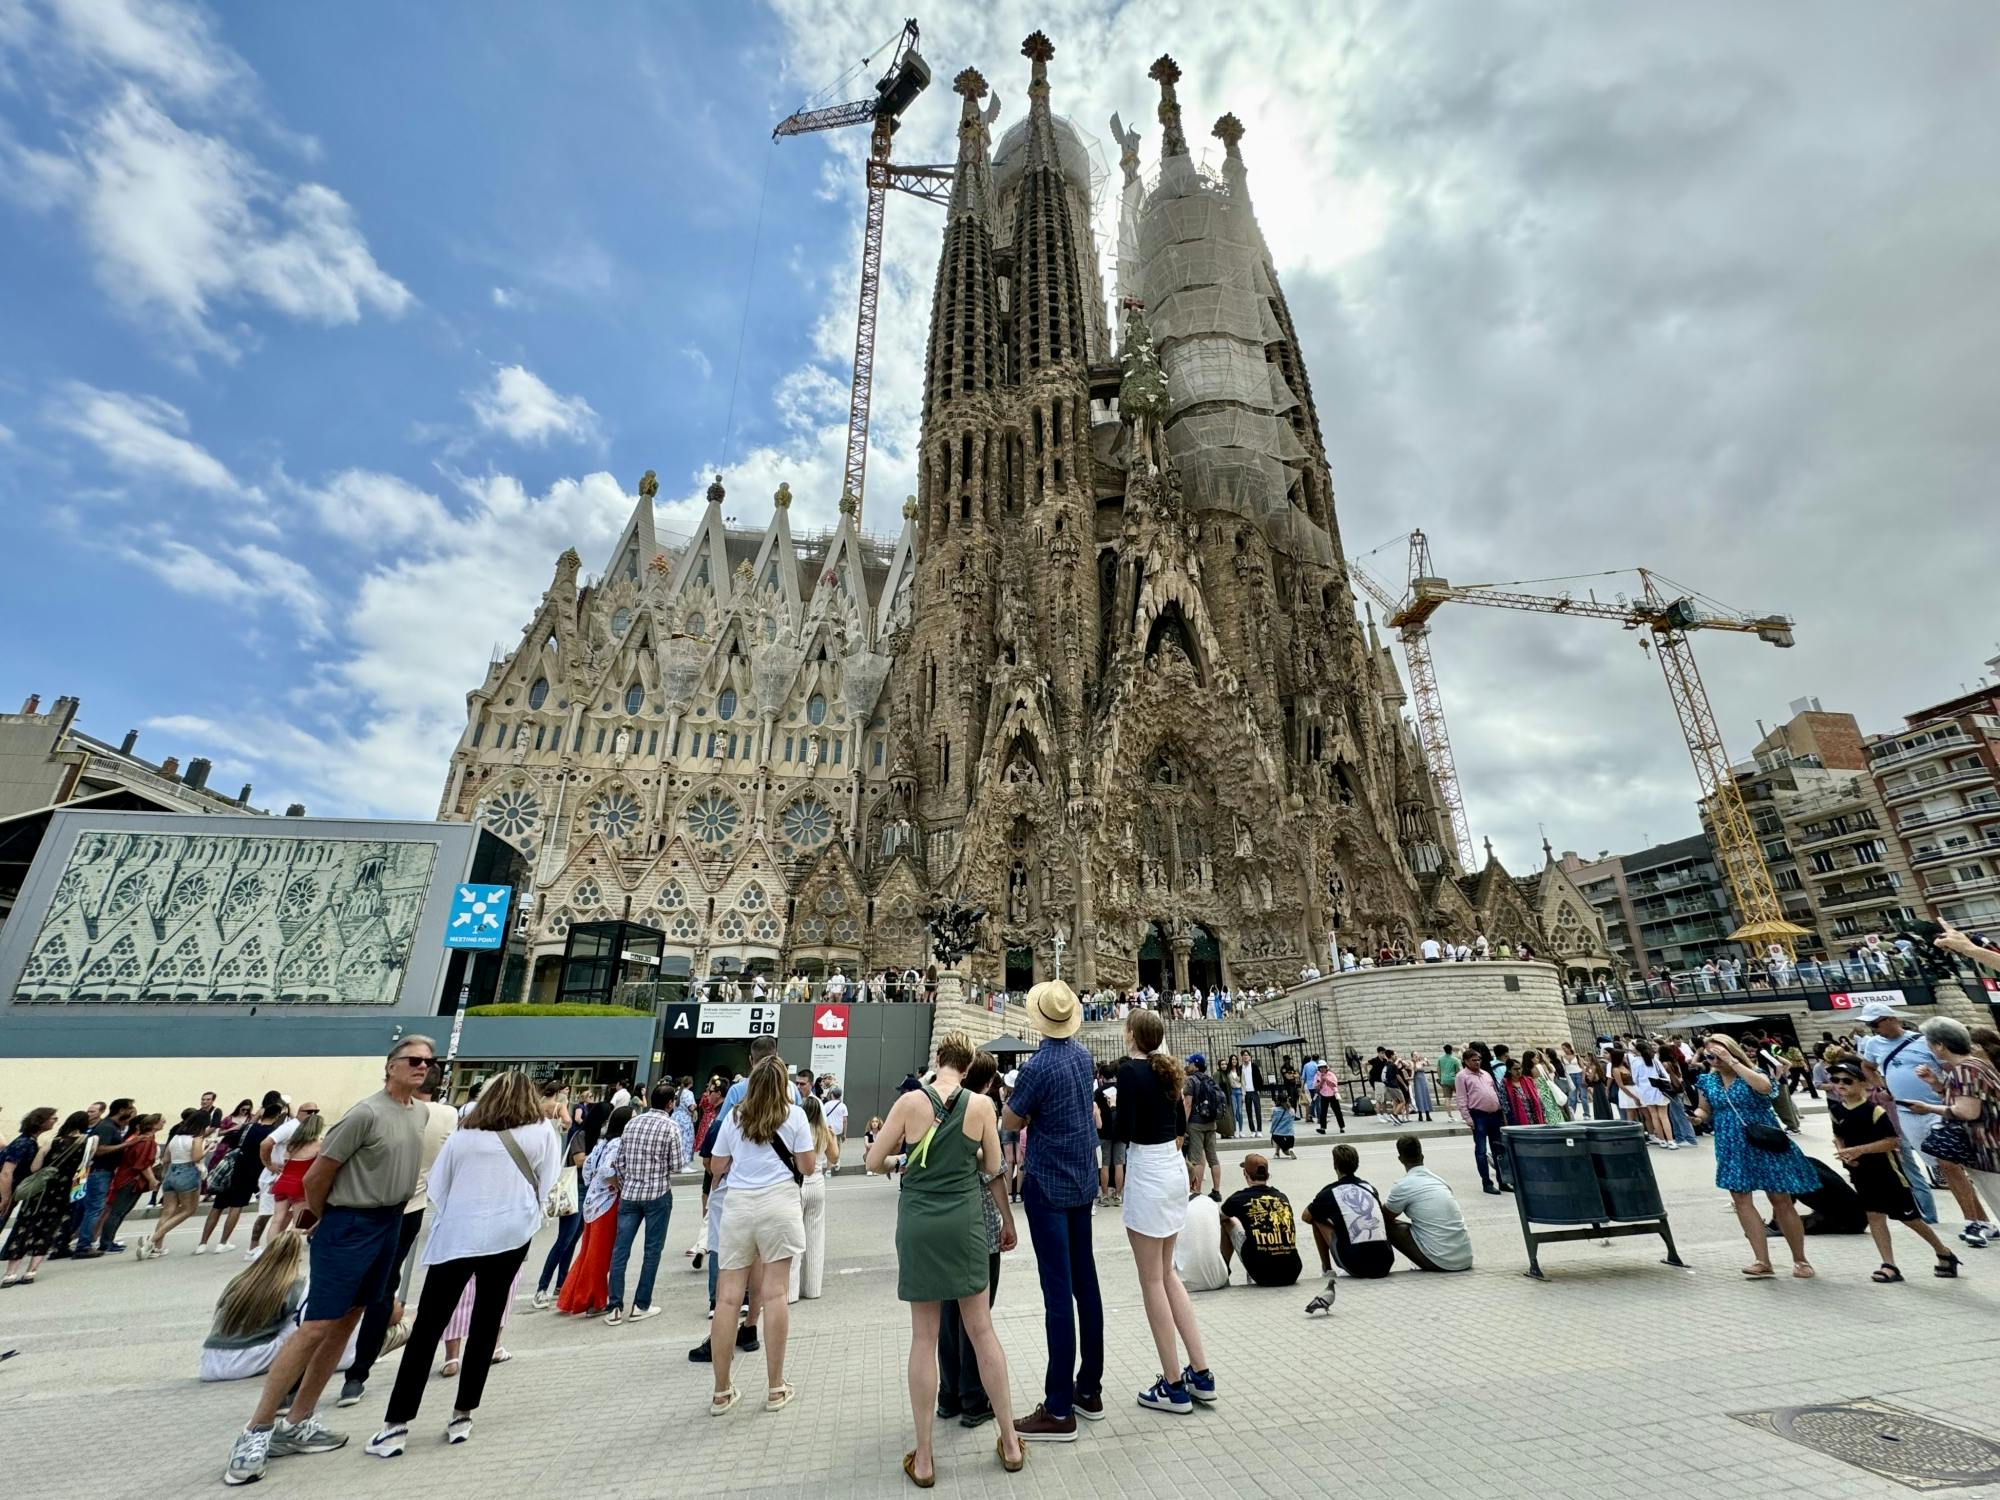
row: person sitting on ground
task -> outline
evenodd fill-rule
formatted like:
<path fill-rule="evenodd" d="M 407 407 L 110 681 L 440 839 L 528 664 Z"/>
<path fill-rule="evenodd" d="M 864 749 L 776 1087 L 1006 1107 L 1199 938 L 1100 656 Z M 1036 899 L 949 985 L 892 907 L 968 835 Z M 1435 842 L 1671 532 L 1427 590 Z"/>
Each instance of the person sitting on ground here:
<path fill-rule="evenodd" d="M 1423 1145 L 1419 1137 L 1405 1134 L 1396 1140 L 1397 1155 L 1405 1170 L 1383 1204 L 1386 1233 L 1391 1244 L 1419 1270 L 1439 1272 L 1470 1271 L 1473 1262 L 1470 1238 L 1462 1213 L 1449 1187 L 1424 1165 Z"/>
<path fill-rule="evenodd" d="M 1252 1282 L 1260 1286 L 1277 1287 L 1294 1285 L 1303 1269 L 1297 1248 L 1296 1227 L 1292 1206 L 1284 1194 L 1269 1184 L 1269 1161 L 1259 1153 L 1249 1153 L 1240 1163 L 1245 1185 L 1221 1205 L 1223 1236 L 1221 1248 L 1225 1263 L 1238 1255 Z"/>
<path fill-rule="evenodd" d="M 270 1238 L 262 1255 L 231 1278 L 219 1296 L 211 1328 L 201 1347 L 198 1377 L 203 1382 L 233 1381 L 262 1375 L 297 1329 L 307 1293 L 307 1236 L 296 1229 L 285 1230 Z M 335 1368 L 345 1370 L 352 1360 L 358 1324 Z"/>
<path fill-rule="evenodd" d="M 1373 1186 L 1358 1177 L 1359 1155 L 1354 1147 L 1344 1144 L 1333 1147 L 1334 1180 L 1321 1189 L 1300 1217 L 1311 1226 L 1321 1262 L 1321 1271 L 1331 1279 L 1335 1265 L 1355 1278 L 1372 1279 L 1388 1276 L 1394 1264 L 1394 1252 L 1387 1235 L 1380 1198 Z"/>
<path fill-rule="evenodd" d="M 1229 1286 L 1230 1270 L 1221 1205 L 1200 1190 L 1200 1177 L 1194 1165 L 1189 1163 L 1189 1203 L 1186 1224 L 1175 1243 L 1174 1260 L 1175 1271 L 1184 1287 L 1191 1292 L 1220 1290 Z"/>
<path fill-rule="evenodd" d="M 1829 1070 L 1829 1111 L 1839 1158 L 1851 1178 L 1867 1217 L 1868 1230 L 1882 1259 L 1870 1280 L 1888 1285 L 1905 1280 L 1894 1260 L 1888 1221 L 1892 1218 L 1904 1223 L 1931 1247 L 1936 1257 L 1934 1276 L 1947 1279 L 1955 1277 L 1962 1263 L 1920 1216 L 1902 1166 L 1899 1130 L 1887 1111 L 1867 1098 L 1868 1082 L 1859 1062 L 1840 1062 Z"/>

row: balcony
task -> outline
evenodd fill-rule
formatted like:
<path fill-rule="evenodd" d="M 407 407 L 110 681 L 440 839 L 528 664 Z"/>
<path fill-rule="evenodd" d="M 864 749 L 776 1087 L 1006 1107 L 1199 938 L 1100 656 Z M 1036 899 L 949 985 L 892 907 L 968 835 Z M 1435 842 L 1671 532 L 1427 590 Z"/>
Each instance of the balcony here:
<path fill-rule="evenodd" d="M 1887 754 L 1870 756 L 1870 768 L 1878 772 L 1886 768 L 1906 764 L 1963 749 L 1972 742 L 1961 733 L 1954 732 L 1947 735 L 1941 734 L 1922 744 L 1902 747 Z"/>
<path fill-rule="evenodd" d="M 1974 856 L 2000 848 L 2000 830 L 1986 830 L 1982 836 L 1940 847 L 1926 852 L 1913 853 L 1910 862 L 1913 868 L 1931 867 L 1964 856 Z"/>
<path fill-rule="evenodd" d="M 1926 896 L 1932 898 L 1949 897 L 1954 899 L 1977 894 L 2000 891 L 2000 873 L 1989 873 L 1978 877 L 1960 878 L 1926 884 L 1923 889 Z"/>
<path fill-rule="evenodd" d="M 1993 773 L 1982 764 L 1981 766 L 1915 779 L 1901 786 L 1882 785 L 1882 794 L 1885 801 L 1891 803 L 1957 786 L 1993 783 Z"/>
<path fill-rule="evenodd" d="M 1848 890 L 1836 895 L 1822 893 L 1818 903 L 1822 914 L 1895 903 L 1902 894 L 1898 885 L 1884 884 L 1856 890 Z"/>
<path fill-rule="evenodd" d="M 2000 816 L 2000 797 L 1974 797 L 1961 806 L 1929 810 L 1915 810 L 1897 820 L 1897 831 L 1907 831 L 1928 827 L 1934 827 L 1983 816 Z"/>
<path fill-rule="evenodd" d="M 1791 843 L 1794 850 L 1799 851 L 1879 836 L 1884 830 L 1872 822 L 1864 825 L 1860 824 L 1838 831 L 1823 831 L 1815 833 L 1799 832 L 1792 837 Z"/>

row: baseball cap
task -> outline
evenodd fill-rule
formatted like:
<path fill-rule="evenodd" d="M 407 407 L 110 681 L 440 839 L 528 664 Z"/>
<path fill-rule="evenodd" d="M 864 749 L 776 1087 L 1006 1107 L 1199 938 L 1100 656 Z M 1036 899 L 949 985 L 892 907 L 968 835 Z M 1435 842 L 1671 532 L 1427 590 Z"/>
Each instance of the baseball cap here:
<path fill-rule="evenodd" d="M 1187 1059 L 1188 1065 L 1199 1068 L 1206 1068 L 1207 1062 L 1204 1054 L 1198 1052 L 1190 1055 Z"/>
<path fill-rule="evenodd" d="M 1861 1021 L 1869 1024 L 1895 1016 L 1897 1012 L 1894 1007 L 1884 1002 L 1876 1001 L 1865 1006 L 1861 1013 Z"/>

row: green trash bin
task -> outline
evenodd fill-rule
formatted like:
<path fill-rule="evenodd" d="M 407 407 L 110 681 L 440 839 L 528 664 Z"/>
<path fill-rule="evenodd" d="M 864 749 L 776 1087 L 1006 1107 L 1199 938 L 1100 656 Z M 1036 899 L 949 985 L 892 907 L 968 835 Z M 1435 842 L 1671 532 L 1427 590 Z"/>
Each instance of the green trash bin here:
<path fill-rule="evenodd" d="M 1662 1218 L 1664 1210 L 1643 1129 L 1637 1122 L 1590 1122 L 1584 1126 L 1588 1155 L 1601 1189 L 1606 1217 L 1617 1222 Z"/>
<path fill-rule="evenodd" d="M 1509 1126 L 1502 1129 L 1503 1149 L 1507 1152 L 1519 1209 L 1527 1222 L 1555 1224 L 1589 1224 L 1602 1222 L 1609 1216 L 1599 1175 L 1584 1131 L 1573 1125 L 1558 1124 L 1535 1126 Z"/>

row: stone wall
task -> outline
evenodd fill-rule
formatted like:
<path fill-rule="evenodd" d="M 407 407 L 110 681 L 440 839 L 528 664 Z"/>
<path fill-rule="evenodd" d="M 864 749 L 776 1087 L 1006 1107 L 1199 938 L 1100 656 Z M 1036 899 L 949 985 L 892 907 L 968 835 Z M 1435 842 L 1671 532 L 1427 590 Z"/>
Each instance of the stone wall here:
<path fill-rule="evenodd" d="M 1598 1035 L 1630 1033 L 1634 1025 L 1649 1035 L 1667 1032 L 1666 1022 L 1708 1009 L 1763 1018 L 1788 1017 L 1802 1045 L 1817 1041 L 1824 1031 L 1841 1037 L 1859 1022 L 1859 1011 L 1811 1010 L 1803 993 L 1781 993 L 1774 997 L 1768 992 L 1739 995 L 1695 994 L 1672 1006 L 1641 1007 L 1628 1014 L 1624 1008 L 1595 1005 L 1568 1006 L 1571 1033 L 1577 1047 L 1595 1047 Z M 1937 1015 L 1953 1018 L 1972 1028 L 1997 1024 L 1991 1007 L 1961 984 L 1945 981 L 1936 987 L 1936 1004 L 1903 1006 L 1904 1022 L 1914 1028 Z"/>

